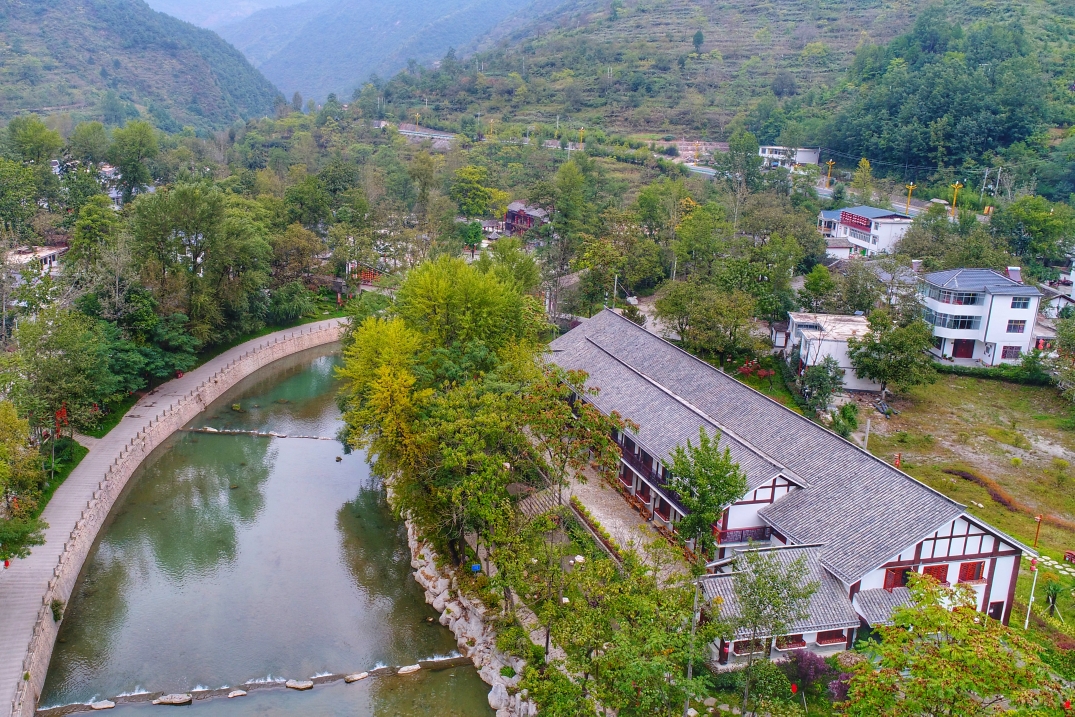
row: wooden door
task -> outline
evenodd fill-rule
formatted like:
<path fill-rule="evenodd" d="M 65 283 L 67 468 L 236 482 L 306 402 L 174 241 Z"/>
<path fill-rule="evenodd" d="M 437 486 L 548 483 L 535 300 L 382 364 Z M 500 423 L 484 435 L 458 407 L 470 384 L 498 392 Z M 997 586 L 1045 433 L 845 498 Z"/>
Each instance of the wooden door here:
<path fill-rule="evenodd" d="M 974 346 L 974 340 L 964 339 L 955 339 L 953 343 L 953 350 L 952 354 L 954 358 L 970 359 L 973 358 Z"/>

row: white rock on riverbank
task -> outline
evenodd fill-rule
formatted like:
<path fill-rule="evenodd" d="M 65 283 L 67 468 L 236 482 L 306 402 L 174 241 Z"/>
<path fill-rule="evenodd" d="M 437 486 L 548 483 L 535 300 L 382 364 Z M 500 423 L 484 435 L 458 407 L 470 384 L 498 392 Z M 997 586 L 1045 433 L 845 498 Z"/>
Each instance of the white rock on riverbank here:
<path fill-rule="evenodd" d="M 514 693 L 526 663 L 520 659 L 502 652 L 496 646 L 496 634 L 485 622 L 486 609 L 483 604 L 460 593 L 450 572 L 441 573 L 436 564 L 436 555 L 430 547 L 418 539 L 411 523 L 407 521 L 408 542 L 412 557 L 411 563 L 416 581 L 425 589 L 425 600 L 441 613 L 440 623 L 449 628 L 456 637 L 460 652 L 471 659 L 483 681 L 491 686 L 489 703 L 499 717 L 530 717 L 537 714 L 536 706 L 522 694 Z M 505 677 L 500 671 L 509 666 L 514 672 L 514 677 Z"/>

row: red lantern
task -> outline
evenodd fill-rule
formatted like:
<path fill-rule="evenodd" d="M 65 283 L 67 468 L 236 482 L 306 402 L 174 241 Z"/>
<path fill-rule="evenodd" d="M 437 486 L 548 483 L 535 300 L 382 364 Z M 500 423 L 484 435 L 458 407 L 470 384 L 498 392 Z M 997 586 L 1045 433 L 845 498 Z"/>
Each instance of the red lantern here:
<path fill-rule="evenodd" d="M 791 685 L 791 691 L 793 695 L 797 693 L 798 689 L 797 684 L 793 683 Z"/>
<path fill-rule="evenodd" d="M 1071 710 L 1071 700 L 1069 699 L 1065 701 L 1063 706 L 1065 710 Z"/>

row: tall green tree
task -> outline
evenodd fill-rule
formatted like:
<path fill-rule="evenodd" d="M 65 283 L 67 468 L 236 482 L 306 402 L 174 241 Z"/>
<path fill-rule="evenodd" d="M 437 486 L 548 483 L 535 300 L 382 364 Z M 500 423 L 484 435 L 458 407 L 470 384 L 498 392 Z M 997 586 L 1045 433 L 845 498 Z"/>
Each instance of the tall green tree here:
<path fill-rule="evenodd" d="M 900 327 L 887 312 L 877 310 L 869 316 L 869 331 L 862 337 L 852 337 L 848 339 L 848 352 L 851 363 L 858 376 L 879 382 L 883 396 L 891 387 L 899 392 L 918 385 L 930 384 L 936 380 L 937 373 L 928 350 L 932 344 L 932 332 L 928 324 L 919 319 Z"/>
<path fill-rule="evenodd" d="M 146 121 L 134 121 L 113 131 L 112 142 L 109 152 L 109 159 L 116 167 L 120 174 L 119 185 L 122 189 L 124 201 L 129 201 L 134 194 L 150 184 L 152 179 L 147 162 L 157 156 L 159 149 L 158 141 L 154 128 Z"/>
<path fill-rule="evenodd" d="M 747 486 L 745 474 L 731 456 L 730 450 L 726 447 L 722 450 L 719 445 L 720 434 L 716 431 L 711 438 L 701 426 L 697 445 L 693 445 L 688 438 L 686 447 L 676 446 L 665 466 L 672 474 L 667 486 L 677 495 L 688 512 L 676 525 L 679 535 L 685 540 L 695 540 L 696 552 L 711 554 L 716 544 L 713 535 L 713 526 L 717 524 L 724 510 L 745 494 Z"/>
<path fill-rule="evenodd" d="M 3 400 L 0 404 L 0 505 L 4 506 L 0 514 L 0 560 L 26 557 L 30 552 L 30 547 L 44 544 L 43 529 L 48 526 L 33 517 L 44 476 L 40 466 L 40 454 L 31 443 L 29 422 L 18 416 L 15 406 L 11 401 Z"/>
<path fill-rule="evenodd" d="M 911 572 L 909 582 L 910 602 L 893 610 L 892 625 L 880 626 L 864 652 L 870 658 L 854 666 L 846 700 L 840 707 L 842 713 L 854 717 L 878 715 L 955 717 L 964 715 L 1043 714 L 1061 713 L 1064 690 L 1052 671 L 1039 657 L 1039 646 L 1027 639 L 1024 635 L 977 611 L 977 597 L 970 585 L 942 585 L 929 576 Z"/>
<path fill-rule="evenodd" d="M 63 141 L 59 133 L 49 128 L 35 115 L 14 117 L 9 123 L 7 129 L 8 139 L 12 147 L 23 161 L 35 163 L 40 165 L 57 156 L 63 145 Z"/>
<path fill-rule="evenodd" d="M 87 164 L 94 165 L 102 163 L 107 160 L 110 144 L 110 140 L 106 129 L 101 122 L 95 121 L 91 122 L 84 122 L 77 124 L 67 142 L 67 150 L 72 158 Z"/>
<path fill-rule="evenodd" d="M 33 171 L 19 163 L 0 157 L 0 232 L 20 233 L 26 229 L 27 223 L 36 211 L 36 185 Z"/>

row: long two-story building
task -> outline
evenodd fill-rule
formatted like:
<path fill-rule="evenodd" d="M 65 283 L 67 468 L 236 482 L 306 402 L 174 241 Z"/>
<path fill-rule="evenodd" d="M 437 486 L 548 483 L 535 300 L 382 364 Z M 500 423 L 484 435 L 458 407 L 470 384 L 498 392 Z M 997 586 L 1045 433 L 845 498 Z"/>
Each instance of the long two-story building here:
<path fill-rule="evenodd" d="M 1007 275 L 988 269 L 965 268 L 931 273 L 924 276 L 920 284 L 924 318 L 933 328 L 934 342 L 933 351 L 936 357 L 973 360 L 985 365 L 1019 361 L 1022 355 L 1034 348 L 1035 327 L 1042 294 L 1037 288 L 1022 283 L 1018 268 L 1009 269 Z"/>
<path fill-rule="evenodd" d="M 822 654 L 850 647 L 860 626 L 887 623 L 894 608 L 908 602 L 907 575 L 911 572 L 927 573 L 944 582 L 970 584 L 983 614 L 1007 623 L 1012 607 L 1021 554 L 1029 549 L 967 512 L 966 508 L 846 440 L 607 309 L 550 343 L 550 360 L 563 368 L 587 371 L 589 387 L 600 391 L 588 399 L 602 412 L 628 418 L 640 427 L 616 436 L 623 453 L 618 477 L 624 491 L 658 525 L 673 529 L 686 510 L 667 486 L 668 472 L 664 465 L 674 448 L 696 440 L 700 429 L 716 435 L 747 476 L 747 489 L 713 527 L 721 559 L 751 549 L 773 550 L 782 560 L 803 557 L 810 577 L 820 586 L 811 603 L 809 618 L 794 626 L 790 635 L 773 635 L 772 653 L 805 646 Z M 712 658 L 723 664 L 733 663 L 757 647 L 740 636 L 712 645 Z M 723 610 L 735 610 L 733 573 L 705 581 L 707 594 L 724 598 Z"/>
<path fill-rule="evenodd" d="M 865 256 L 890 253 L 912 224 L 912 217 L 899 212 L 862 205 L 837 210 L 825 210 L 820 213 L 818 219 L 818 229 L 826 237 L 828 253 L 835 258 L 846 258 L 836 251 L 843 242 L 850 244 L 850 253 Z"/>

